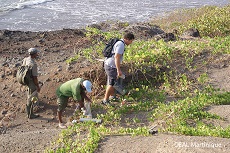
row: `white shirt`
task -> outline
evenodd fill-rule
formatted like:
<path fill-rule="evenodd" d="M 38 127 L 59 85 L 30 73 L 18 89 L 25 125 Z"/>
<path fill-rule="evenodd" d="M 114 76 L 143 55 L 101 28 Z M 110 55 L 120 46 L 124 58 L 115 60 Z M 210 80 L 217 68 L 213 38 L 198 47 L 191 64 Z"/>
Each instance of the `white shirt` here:
<path fill-rule="evenodd" d="M 120 41 L 120 40 L 116 42 L 113 48 L 112 53 L 113 53 L 112 57 L 108 58 L 105 60 L 105 64 L 113 68 L 116 68 L 115 62 L 115 58 L 114 56 L 117 52 L 117 54 L 121 54 L 122 55 L 120 59 L 120 63 L 122 63 L 123 59 L 123 56 L 125 48 L 125 44 L 123 39 L 120 39 L 123 41 Z"/>

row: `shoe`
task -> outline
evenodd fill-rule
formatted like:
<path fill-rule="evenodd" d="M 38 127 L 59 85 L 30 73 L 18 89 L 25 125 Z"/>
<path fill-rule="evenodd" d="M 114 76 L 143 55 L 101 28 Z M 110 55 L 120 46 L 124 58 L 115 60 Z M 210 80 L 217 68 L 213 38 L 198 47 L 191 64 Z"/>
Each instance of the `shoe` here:
<path fill-rule="evenodd" d="M 67 127 L 64 123 L 59 123 L 59 128 L 64 129 L 68 128 Z"/>
<path fill-rule="evenodd" d="M 119 98 L 118 98 L 115 96 L 110 96 L 109 99 L 109 101 L 114 102 L 119 102 Z"/>
<path fill-rule="evenodd" d="M 104 105 L 111 106 L 109 99 L 108 101 L 104 101 L 104 100 L 100 103 Z"/>
<path fill-rule="evenodd" d="M 36 114 L 33 113 L 33 105 L 32 104 L 30 105 L 26 105 L 27 118 L 28 117 L 30 119 L 38 118 L 40 115 Z"/>

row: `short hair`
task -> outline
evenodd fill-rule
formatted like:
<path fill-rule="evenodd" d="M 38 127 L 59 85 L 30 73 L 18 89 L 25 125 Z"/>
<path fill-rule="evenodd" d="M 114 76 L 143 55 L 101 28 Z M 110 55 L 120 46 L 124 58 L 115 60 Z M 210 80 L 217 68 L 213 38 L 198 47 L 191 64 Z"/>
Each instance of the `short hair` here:
<path fill-rule="evenodd" d="M 133 40 L 135 39 L 134 34 L 129 32 L 130 33 L 126 33 L 124 36 L 124 39 Z"/>

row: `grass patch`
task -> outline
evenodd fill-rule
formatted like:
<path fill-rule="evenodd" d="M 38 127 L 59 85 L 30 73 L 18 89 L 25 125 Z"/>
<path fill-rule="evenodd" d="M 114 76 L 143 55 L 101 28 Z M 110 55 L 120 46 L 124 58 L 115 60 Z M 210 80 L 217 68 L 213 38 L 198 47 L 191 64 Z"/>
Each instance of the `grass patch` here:
<path fill-rule="evenodd" d="M 154 121 L 159 121 L 157 122 L 163 121 L 161 130 L 165 132 L 168 131 L 182 134 L 186 135 L 203 136 L 212 136 L 219 137 L 230 138 L 229 129 L 230 128 L 224 129 L 220 127 L 216 127 L 211 125 L 207 125 L 202 122 L 203 119 L 221 119 L 221 117 L 217 115 L 209 113 L 204 109 L 210 105 L 225 104 L 230 104 L 229 97 L 230 99 L 230 93 L 217 94 L 216 92 L 212 91 L 214 89 L 209 88 L 202 92 L 197 93 L 196 97 L 188 97 L 182 100 L 179 100 L 175 102 L 171 102 L 169 105 L 160 103 L 157 109 L 154 110 L 151 118 Z"/>

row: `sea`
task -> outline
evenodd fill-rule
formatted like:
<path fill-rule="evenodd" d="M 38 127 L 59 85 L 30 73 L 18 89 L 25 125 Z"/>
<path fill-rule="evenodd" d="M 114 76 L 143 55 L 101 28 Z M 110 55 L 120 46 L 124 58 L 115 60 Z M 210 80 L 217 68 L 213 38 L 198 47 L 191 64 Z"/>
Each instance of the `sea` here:
<path fill-rule="evenodd" d="M 144 22 L 149 20 L 155 17 L 161 17 L 165 16 L 170 12 L 180 9 L 195 8 L 206 6 L 221 6 L 228 5 L 230 1 L 228 0 L 0 0 L 0 30 L 6 29 L 9 30 L 34 31 L 45 31 L 60 30 L 64 28 L 72 28 L 70 29 L 78 28 L 82 28 L 89 25 L 98 23 L 106 21 L 119 21 L 132 23 L 139 22 Z"/>

